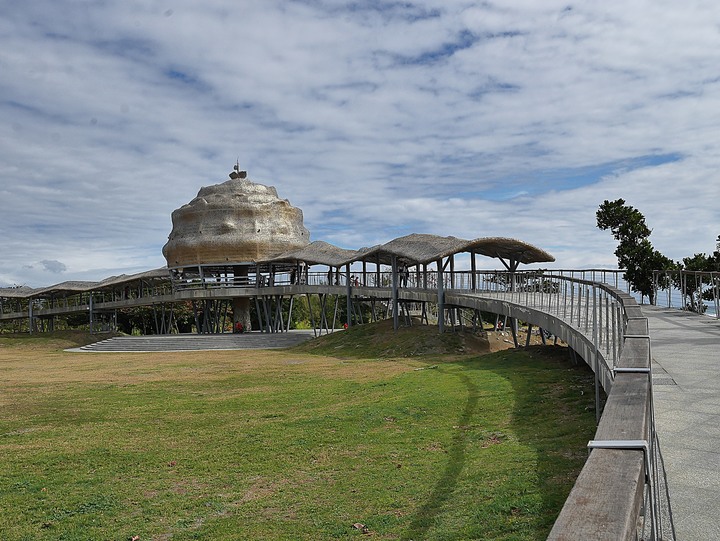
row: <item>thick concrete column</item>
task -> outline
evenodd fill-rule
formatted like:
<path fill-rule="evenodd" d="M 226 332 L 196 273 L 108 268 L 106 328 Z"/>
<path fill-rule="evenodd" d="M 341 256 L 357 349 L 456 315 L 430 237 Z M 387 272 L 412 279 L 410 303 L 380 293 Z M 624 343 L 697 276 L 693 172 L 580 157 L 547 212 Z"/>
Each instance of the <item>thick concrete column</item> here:
<path fill-rule="evenodd" d="M 252 330 L 250 313 L 250 297 L 235 297 L 232 299 L 233 317 L 233 330 L 238 323 L 241 323 L 245 332 L 248 332 Z"/>
<path fill-rule="evenodd" d="M 252 330 L 251 318 L 250 316 L 251 298 L 247 297 L 234 297 L 232 300 L 233 316 L 233 332 L 238 322 L 242 324 L 244 332 L 248 332 Z M 249 287 L 248 274 L 249 276 L 249 267 L 244 265 L 237 265 L 233 267 L 234 280 L 235 286 L 245 287 Z M 256 287 L 259 283 L 260 277 L 259 267 L 255 266 L 256 280 Z"/>

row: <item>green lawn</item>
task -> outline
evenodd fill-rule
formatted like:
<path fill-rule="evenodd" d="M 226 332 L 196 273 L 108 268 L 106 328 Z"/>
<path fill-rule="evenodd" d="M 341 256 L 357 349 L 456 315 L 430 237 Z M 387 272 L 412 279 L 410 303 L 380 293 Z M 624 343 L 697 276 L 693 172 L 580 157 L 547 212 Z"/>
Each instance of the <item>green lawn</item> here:
<path fill-rule="evenodd" d="M 60 342 L 0 341 L 0 530 L 3 540 L 151 540 L 224 539 L 275 540 L 374 539 L 453 540 L 476 539 L 516 540 L 545 538 L 587 456 L 586 444 L 594 432 L 592 373 L 570 365 L 565 348 L 547 346 L 480 356 L 367 359 L 318 356 L 300 350 L 150 354 L 76 354 L 59 351 Z M 367 533 L 352 526 L 362 523 Z"/>

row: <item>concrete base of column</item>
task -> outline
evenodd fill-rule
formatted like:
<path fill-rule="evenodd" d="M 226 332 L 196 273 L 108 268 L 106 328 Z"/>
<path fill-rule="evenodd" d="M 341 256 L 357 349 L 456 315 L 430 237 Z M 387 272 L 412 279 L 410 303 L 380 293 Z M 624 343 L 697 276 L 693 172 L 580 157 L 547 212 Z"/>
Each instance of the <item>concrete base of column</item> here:
<path fill-rule="evenodd" d="M 244 297 L 233 298 L 232 304 L 233 310 L 233 328 L 234 330 L 239 322 L 242 326 L 244 332 L 248 332 L 252 330 L 250 311 L 250 298 Z"/>

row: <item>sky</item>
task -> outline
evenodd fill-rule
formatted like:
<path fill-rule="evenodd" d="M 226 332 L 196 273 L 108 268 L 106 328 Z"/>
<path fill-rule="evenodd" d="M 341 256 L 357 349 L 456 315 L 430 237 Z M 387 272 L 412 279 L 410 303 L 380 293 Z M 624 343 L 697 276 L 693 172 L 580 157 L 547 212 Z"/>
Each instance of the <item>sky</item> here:
<path fill-rule="evenodd" d="M 226 181 L 237 160 L 253 182 L 275 186 L 281 198 L 302 209 L 312 238 L 355 250 L 414 232 L 466 238 L 506 236 L 532 243 L 555 256 L 554 268 L 614 268 L 616 243 L 609 232 L 597 229 L 594 215 L 602 201 L 622 198 L 645 215 L 654 247 L 672 260 L 714 250 L 720 221 L 720 6 L 715 1 L 611 0 L 602 2 L 421 0 L 415 1 L 367 0 L 172 0 L 0 0 L 0 285 L 46 286 L 68 280 L 96 280 L 165 266 L 161 250 L 171 230 L 171 212 L 194 198 L 201 187 Z M 498 261 L 488 259 L 481 268 L 500 268 Z"/>

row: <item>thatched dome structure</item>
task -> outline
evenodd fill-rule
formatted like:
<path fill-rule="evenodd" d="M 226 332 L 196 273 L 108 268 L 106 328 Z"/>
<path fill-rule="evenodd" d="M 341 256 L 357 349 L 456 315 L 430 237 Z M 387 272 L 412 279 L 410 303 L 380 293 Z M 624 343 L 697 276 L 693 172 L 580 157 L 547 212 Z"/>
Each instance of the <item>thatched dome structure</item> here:
<path fill-rule="evenodd" d="M 269 259 L 285 252 L 306 246 L 309 242 L 310 232 L 304 227 L 302 210 L 279 198 L 274 187 L 257 184 L 245 178 L 245 172 L 239 172 L 237 166 L 230 179 L 223 183 L 201 188 L 196 198 L 172 213 L 173 229 L 162 251 L 170 268 L 211 264 L 246 263 Z"/>

